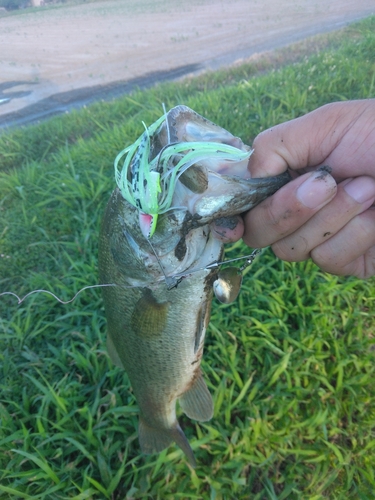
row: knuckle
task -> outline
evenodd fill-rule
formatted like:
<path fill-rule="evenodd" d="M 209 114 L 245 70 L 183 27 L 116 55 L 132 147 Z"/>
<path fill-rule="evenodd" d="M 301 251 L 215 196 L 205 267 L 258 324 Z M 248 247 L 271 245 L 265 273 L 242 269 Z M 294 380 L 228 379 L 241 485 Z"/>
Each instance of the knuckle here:
<path fill-rule="evenodd" d="M 311 250 L 311 258 L 316 265 L 323 271 L 334 275 L 341 276 L 353 274 L 353 270 L 348 268 L 352 267 L 350 262 L 348 262 L 342 254 L 340 254 L 333 249 L 326 245 L 321 245 Z"/>
<path fill-rule="evenodd" d="M 281 237 L 282 237 L 289 233 L 294 220 L 294 213 L 291 208 L 287 208 L 280 212 L 279 206 L 274 201 L 271 197 L 268 202 L 264 206 L 265 214 L 265 218 L 268 222 L 268 225 L 272 227 L 274 232 L 276 232 Z"/>
<path fill-rule="evenodd" d="M 288 243 L 282 240 L 275 243 L 271 247 L 274 253 L 279 259 L 289 262 L 298 262 L 309 259 L 309 253 L 303 252 L 296 248 L 297 247 L 293 244 Z"/>

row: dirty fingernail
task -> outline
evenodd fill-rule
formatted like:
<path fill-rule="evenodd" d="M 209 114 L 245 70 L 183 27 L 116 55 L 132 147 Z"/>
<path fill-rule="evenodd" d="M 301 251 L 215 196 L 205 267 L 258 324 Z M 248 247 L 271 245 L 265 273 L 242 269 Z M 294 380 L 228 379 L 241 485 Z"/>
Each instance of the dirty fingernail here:
<path fill-rule="evenodd" d="M 363 203 L 369 200 L 375 196 L 375 182 L 372 178 L 368 177 L 359 177 L 352 180 L 344 185 L 344 189 L 353 199 L 359 203 Z"/>
<path fill-rule="evenodd" d="M 233 216 L 231 217 L 224 217 L 217 219 L 212 223 L 211 227 L 213 236 L 217 239 L 225 243 L 232 242 L 239 240 L 243 236 L 244 228 L 244 224 L 243 220 L 241 216 Z"/>
<path fill-rule="evenodd" d="M 332 198 L 336 190 L 336 183 L 332 176 L 328 174 L 324 174 L 320 171 L 315 171 L 297 190 L 297 197 L 302 204 L 309 208 L 317 208 Z"/>

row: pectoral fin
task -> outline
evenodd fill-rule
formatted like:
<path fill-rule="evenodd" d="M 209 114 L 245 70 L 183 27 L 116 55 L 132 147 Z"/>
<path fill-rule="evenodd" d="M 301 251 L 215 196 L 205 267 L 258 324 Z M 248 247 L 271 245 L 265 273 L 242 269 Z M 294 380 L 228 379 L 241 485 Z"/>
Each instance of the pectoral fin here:
<path fill-rule="evenodd" d="M 180 447 L 187 457 L 189 462 L 192 467 L 196 467 L 196 463 L 193 452 L 187 439 L 177 421 L 176 423 L 176 427 L 168 429 L 163 429 L 150 427 L 141 416 L 139 420 L 139 440 L 142 452 L 146 454 L 158 453 L 174 442 Z"/>
<path fill-rule="evenodd" d="M 165 302 L 159 303 L 150 290 L 146 288 L 142 296 L 136 304 L 131 319 L 131 328 L 141 337 L 151 337 L 160 335 L 165 327 L 167 320 L 169 306 L 169 302 Z"/>
<path fill-rule="evenodd" d="M 194 383 L 179 399 L 180 405 L 185 414 L 192 419 L 200 421 L 207 421 L 211 419 L 213 415 L 213 402 L 212 397 L 203 378 L 200 372 Z"/>
<path fill-rule="evenodd" d="M 204 335 L 208 325 L 210 319 L 211 309 L 211 302 L 210 300 L 203 303 L 197 315 L 196 331 L 194 339 L 194 354 L 197 353 L 204 339 Z"/>

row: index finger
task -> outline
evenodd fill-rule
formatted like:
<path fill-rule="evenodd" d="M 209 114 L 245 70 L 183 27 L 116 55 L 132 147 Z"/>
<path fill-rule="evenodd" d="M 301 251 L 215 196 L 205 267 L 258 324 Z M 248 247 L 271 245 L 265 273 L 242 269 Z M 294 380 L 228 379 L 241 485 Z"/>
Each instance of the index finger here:
<path fill-rule="evenodd" d="M 312 217 L 317 211 L 333 199 L 337 191 L 337 184 L 331 175 L 326 171 L 317 171 L 312 173 L 308 173 L 301 176 L 285 185 L 273 195 L 262 202 L 244 215 L 245 229 L 243 240 L 247 245 L 253 248 L 264 247 L 273 244 L 296 230 Z"/>

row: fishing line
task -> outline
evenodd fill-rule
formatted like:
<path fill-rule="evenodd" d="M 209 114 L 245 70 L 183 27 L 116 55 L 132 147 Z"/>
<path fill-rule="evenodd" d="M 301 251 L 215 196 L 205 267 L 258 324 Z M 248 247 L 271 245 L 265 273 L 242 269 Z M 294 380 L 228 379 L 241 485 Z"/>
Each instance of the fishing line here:
<path fill-rule="evenodd" d="M 18 301 L 18 306 L 28 297 L 33 294 L 39 293 L 43 293 L 51 295 L 55 299 L 62 304 L 68 304 L 74 301 L 79 294 L 85 290 L 94 288 L 103 287 L 107 287 L 118 286 L 115 284 L 99 284 L 93 285 L 86 286 L 81 289 L 75 294 L 73 298 L 67 301 L 64 301 L 57 296 L 53 292 L 46 290 L 42 289 L 34 290 L 28 293 L 21 299 L 16 293 L 12 292 L 4 292 L 0 293 L 0 296 L 9 295 L 16 297 Z"/>
<path fill-rule="evenodd" d="M 149 242 L 151 247 L 164 275 L 163 278 L 167 286 L 168 290 L 178 286 L 182 279 L 189 276 L 194 273 L 217 268 L 222 265 L 246 259 L 246 261 L 244 265 L 238 268 L 238 272 L 241 273 L 252 264 L 253 260 L 263 251 L 260 249 L 256 249 L 249 255 L 226 260 L 227 261 L 216 261 L 211 263 L 204 267 L 190 270 L 187 272 L 176 274 L 172 276 L 166 276 L 166 275 L 159 259 L 151 243 Z M 73 302 L 79 294 L 88 289 L 107 287 L 119 287 L 127 289 L 136 288 L 140 288 L 142 285 L 131 285 L 127 286 L 113 283 L 111 284 L 103 284 L 89 285 L 82 288 L 74 295 L 72 299 L 65 301 L 58 297 L 57 295 L 50 291 L 42 289 L 33 290 L 21 298 L 16 293 L 7 291 L 0 293 L 0 297 L 7 295 L 14 296 L 17 300 L 19 305 L 27 298 L 33 294 L 42 293 L 50 295 L 61 304 L 66 305 Z M 147 285 L 154 285 L 160 282 L 148 282 Z"/>

